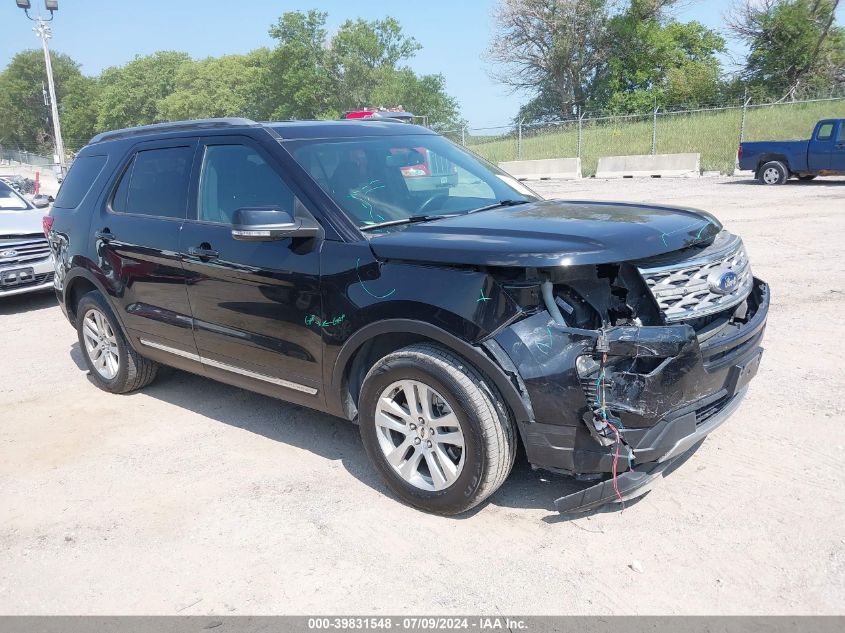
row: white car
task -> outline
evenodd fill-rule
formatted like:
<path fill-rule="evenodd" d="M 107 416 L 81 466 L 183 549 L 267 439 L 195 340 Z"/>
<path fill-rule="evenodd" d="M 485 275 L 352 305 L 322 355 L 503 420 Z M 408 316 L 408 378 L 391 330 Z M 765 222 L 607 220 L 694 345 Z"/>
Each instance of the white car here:
<path fill-rule="evenodd" d="M 43 210 L 52 200 L 45 196 L 35 196 L 34 205 L 4 182 L 0 180 L 0 298 L 13 295 L 46 290 L 53 288 L 54 266 L 48 242 L 44 234 L 42 224 Z"/>

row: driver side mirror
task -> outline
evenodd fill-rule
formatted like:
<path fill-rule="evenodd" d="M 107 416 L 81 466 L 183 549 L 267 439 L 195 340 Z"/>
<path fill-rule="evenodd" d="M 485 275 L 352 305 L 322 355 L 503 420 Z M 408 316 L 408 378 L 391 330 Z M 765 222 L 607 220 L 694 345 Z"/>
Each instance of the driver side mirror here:
<path fill-rule="evenodd" d="M 294 218 L 287 212 L 275 207 L 238 208 L 234 213 L 231 234 L 234 239 L 250 241 L 269 241 L 290 238 L 297 238 L 314 237 L 318 235 L 320 227 L 312 218 Z"/>

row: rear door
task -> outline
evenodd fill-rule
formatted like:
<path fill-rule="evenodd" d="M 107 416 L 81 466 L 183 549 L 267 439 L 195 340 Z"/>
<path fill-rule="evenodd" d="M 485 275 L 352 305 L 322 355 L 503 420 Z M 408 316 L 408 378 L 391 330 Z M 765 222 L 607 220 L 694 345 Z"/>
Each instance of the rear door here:
<path fill-rule="evenodd" d="M 321 403 L 322 341 L 319 317 L 322 313 L 319 286 L 321 238 L 270 241 L 243 241 L 232 238 L 232 216 L 237 208 L 276 206 L 296 216 L 307 213 L 300 196 L 273 157 L 249 137 L 232 135 L 202 138 L 197 154 L 190 217 L 184 224 L 179 248 L 184 265 L 198 351 L 208 376 L 303 404 Z"/>
<path fill-rule="evenodd" d="M 808 147 L 808 166 L 811 171 L 820 171 L 832 169 L 832 157 L 836 140 L 835 142 L 836 121 L 821 121 L 817 126 Z"/>
<path fill-rule="evenodd" d="M 98 217 L 94 217 L 91 228 L 95 236 L 98 265 L 104 273 L 120 317 L 139 350 L 144 351 L 143 346 L 188 358 L 196 358 L 184 272 L 178 253 L 179 234 L 187 213 L 187 198 L 197 139 L 178 139 L 169 141 L 147 142 L 134 146 L 125 160 Z"/>

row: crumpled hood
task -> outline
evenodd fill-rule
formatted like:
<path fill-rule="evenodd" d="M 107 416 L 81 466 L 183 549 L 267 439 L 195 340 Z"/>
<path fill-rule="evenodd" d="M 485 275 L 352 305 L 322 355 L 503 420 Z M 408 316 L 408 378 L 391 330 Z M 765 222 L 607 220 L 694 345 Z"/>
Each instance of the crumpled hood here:
<path fill-rule="evenodd" d="M 682 208 L 612 202 L 546 200 L 428 222 L 401 226 L 389 232 L 370 235 L 371 248 L 378 258 L 469 265 L 539 267 L 609 263 L 641 259 L 669 252 L 712 239 L 723 228 L 717 219 L 706 212 Z"/>
<path fill-rule="evenodd" d="M 17 235 L 42 233 L 42 219 L 49 209 L 43 209 L 31 208 L 26 210 L 18 210 L 0 209 L 0 235 Z"/>

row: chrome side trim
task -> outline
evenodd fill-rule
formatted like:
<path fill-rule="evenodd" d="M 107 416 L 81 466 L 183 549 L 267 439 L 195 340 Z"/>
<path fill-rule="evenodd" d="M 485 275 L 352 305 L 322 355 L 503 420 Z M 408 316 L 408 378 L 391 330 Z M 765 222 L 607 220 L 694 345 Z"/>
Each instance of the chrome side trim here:
<path fill-rule="evenodd" d="M 224 363 L 216 360 L 207 358 L 188 352 L 143 339 L 139 339 L 141 344 L 199 362 L 205 365 L 217 368 L 274 384 L 311 395 L 316 395 L 319 390 L 301 384 L 262 374 L 249 370 Z"/>
<path fill-rule="evenodd" d="M 140 338 L 140 341 L 142 345 L 160 350 L 198 362 L 203 362 L 200 356 L 196 354 L 174 348 Z"/>

